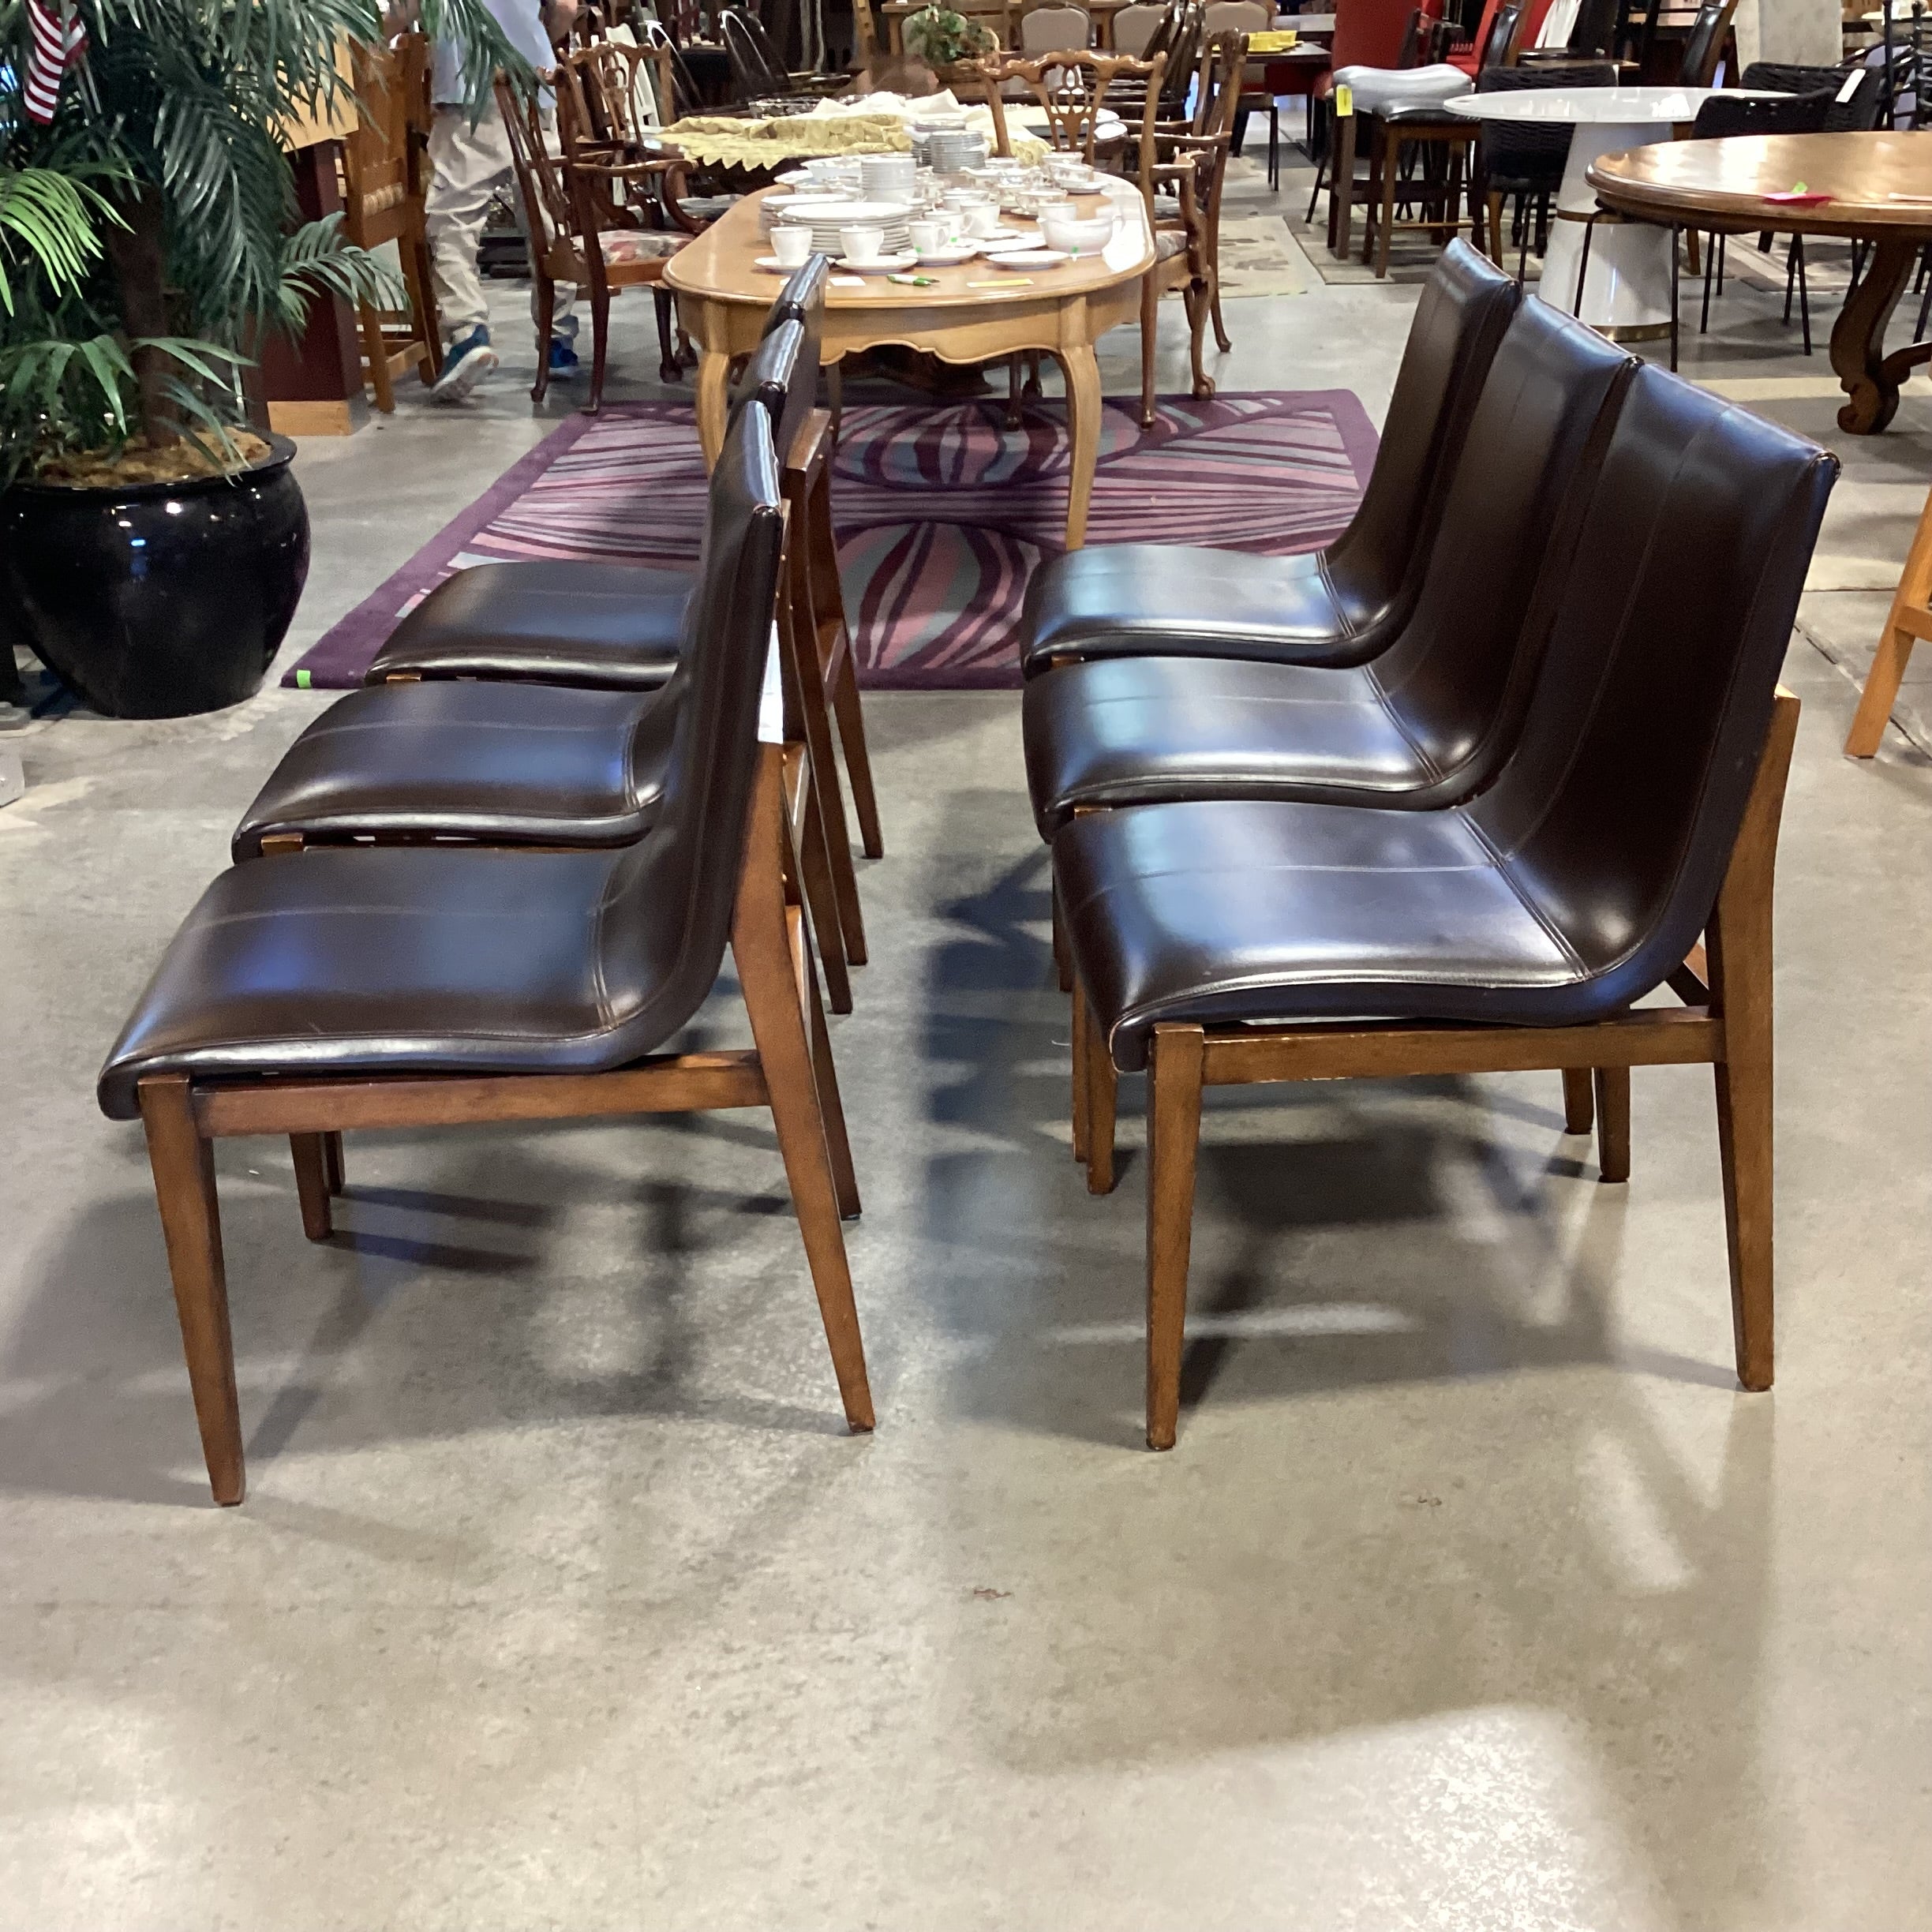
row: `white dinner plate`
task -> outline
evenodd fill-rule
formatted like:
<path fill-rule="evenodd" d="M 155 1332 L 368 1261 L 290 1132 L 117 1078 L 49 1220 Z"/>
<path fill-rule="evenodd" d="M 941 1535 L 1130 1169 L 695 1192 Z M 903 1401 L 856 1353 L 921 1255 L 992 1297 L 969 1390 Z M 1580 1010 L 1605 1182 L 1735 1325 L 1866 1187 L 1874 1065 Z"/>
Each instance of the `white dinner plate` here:
<path fill-rule="evenodd" d="M 908 249 L 897 254 L 884 256 L 870 261 L 859 261 L 841 256 L 837 259 L 836 266 L 849 271 L 861 274 L 889 274 L 902 272 L 915 266 L 919 260 L 915 251 Z"/>
<path fill-rule="evenodd" d="M 1032 249 L 990 253 L 986 259 L 994 266 L 1017 271 L 1044 269 L 1061 265 L 1070 259 L 1067 253 L 1043 249 Z"/>
<path fill-rule="evenodd" d="M 774 256 L 766 256 L 755 259 L 754 266 L 762 271 L 778 275 L 788 276 L 798 272 L 798 268 L 784 264 Z"/>
<path fill-rule="evenodd" d="M 977 241 L 964 242 L 956 247 L 943 248 L 937 250 L 917 252 L 917 260 L 921 268 L 957 265 L 975 258 L 982 251 Z"/>

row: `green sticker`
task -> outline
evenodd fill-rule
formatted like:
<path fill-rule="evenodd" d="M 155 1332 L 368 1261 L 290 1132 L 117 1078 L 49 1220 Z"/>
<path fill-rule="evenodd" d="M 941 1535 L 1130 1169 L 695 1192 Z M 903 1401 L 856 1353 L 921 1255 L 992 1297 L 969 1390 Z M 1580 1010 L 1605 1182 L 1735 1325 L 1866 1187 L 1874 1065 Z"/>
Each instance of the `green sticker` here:
<path fill-rule="evenodd" d="M 298 688 L 306 690 L 311 688 L 311 674 L 307 668 L 298 668 L 295 672 L 295 680 Z"/>

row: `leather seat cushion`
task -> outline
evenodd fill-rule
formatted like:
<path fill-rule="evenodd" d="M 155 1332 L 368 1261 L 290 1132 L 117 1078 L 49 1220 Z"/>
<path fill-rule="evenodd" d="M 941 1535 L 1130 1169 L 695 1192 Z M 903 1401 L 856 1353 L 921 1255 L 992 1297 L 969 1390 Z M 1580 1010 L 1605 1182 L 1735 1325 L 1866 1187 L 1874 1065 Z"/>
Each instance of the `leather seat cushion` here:
<path fill-rule="evenodd" d="M 1019 631 L 1022 670 L 1031 678 L 1057 660 L 1147 653 L 1324 663 L 1349 662 L 1357 624 L 1339 602 L 1322 552 L 1275 558 L 1205 548 L 1125 544 L 1088 547 L 1052 558 L 1037 568 L 1028 586 Z"/>
<path fill-rule="evenodd" d="M 676 665 L 686 607 L 697 581 L 694 573 L 573 560 L 535 560 L 477 565 L 451 575 L 402 620 L 372 664 L 366 682 L 377 683 L 400 672 L 428 678 L 477 678 L 571 683 L 633 690 L 653 690 L 666 681 Z"/>
<path fill-rule="evenodd" d="M 1066 933 L 1079 976 L 1121 1071 L 1144 1066 L 1150 1028 L 1160 1021 L 1215 1024 L 1336 1018 L 1553 1022 L 1566 1020 L 1565 994 L 1586 976 L 1581 964 L 1536 916 L 1462 811 L 1417 813 L 1289 803 L 1200 802 L 1095 814 L 1069 822 L 1054 842 L 1055 875 Z"/>
<path fill-rule="evenodd" d="M 1474 84 L 1469 74 L 1450 63 L 1407 69 L 1387 69 L 1354 65 L 1334 71 L 1334 84 L 1350 86 L 1357 111 L 1371 113 L 1433 106 L 1473 92 Z"/>
<path fill-rule="evenodd" d="M 657 695 L 495 683 L 429 682 L 394 684 L 354 692 L 335 705 L 297 739 L 245 814 L 233 841 L 238 860 L 257 856 L 265 835 L 298 832 L 313 840 L 442 835 L 491 842 L 601 846 L 631 842 L 647 831 L 660 803 L 676 705 Z"/>
<path fill-rule="evenodd" d="M 1030 795 L 1042 837 L 1050 839 L 1078 807 L 1115 807 L 1179 799 L 1284 797 L 1373 805 L 1425 791 L 1440 776 L 1424 754 L 1402 732 L 1368 668 L 1327 668 L 1218 660 L 1125 657 L 1064 666 L 1028 683 L 1023 696 L 1023 734 Z"/>
<path fill-rule="evenodd" d="M 215 878 L 174 939 L 101 1074 L 99 1098 L 110 1118 L 134 1117 L 138 1079 L 150 1073 L 301 1075 L 414 1069 L 486 1072 L 593 1069 L 605 1063 L 605 1038 L 620 1020 L 609 987 L 644 986 L 661 971 L 646 959 L 607 960 L 606 900 L 624 852 L 526 854 L 459 847 L 316 851 L 235 867 Z"/>

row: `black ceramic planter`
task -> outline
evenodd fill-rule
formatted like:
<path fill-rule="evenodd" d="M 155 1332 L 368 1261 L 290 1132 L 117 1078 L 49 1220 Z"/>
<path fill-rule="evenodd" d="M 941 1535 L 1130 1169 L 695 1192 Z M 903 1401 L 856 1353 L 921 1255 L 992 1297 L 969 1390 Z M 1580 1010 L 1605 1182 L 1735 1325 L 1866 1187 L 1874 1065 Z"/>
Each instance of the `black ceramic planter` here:
<path fill-rule="evenodd" d="M 0 496 L 0 635 L 13 630 L 66 684 L 98 710 L 118 717 L 169 717 L 217 710 L 237 703 L 257 690 L 291 620 L 306 578 L 310 546 L 305 504 L 289 467 L 295 445 L 271 436 L 271 455 L 242 475 L 108 489 L 17 484 Z"/>

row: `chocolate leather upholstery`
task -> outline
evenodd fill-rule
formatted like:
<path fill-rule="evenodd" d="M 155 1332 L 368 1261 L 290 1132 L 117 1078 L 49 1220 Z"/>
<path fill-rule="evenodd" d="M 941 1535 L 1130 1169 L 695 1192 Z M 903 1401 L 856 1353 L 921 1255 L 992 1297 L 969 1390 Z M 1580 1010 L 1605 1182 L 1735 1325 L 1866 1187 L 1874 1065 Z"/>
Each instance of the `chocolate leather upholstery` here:
<path fill-rule="evenodd" d="M 730 932 L 757 749 L 758 712 L 776 600 L 783 520 L 769 416 L 762 408 L 740 410 L 713 477 L 709 537 L 713 562 L 699 591 L 688 687 L 677 709 L 659 817 L 650 837 L 614 852 L 533 853 L 446 846 L 321 851 L 233 868 L 216 879 L 176 935 L 101 1072 L 98 1099 L 110 1118 L 133 1117 L 142 1077 L 378 1074 L 414 1069 L 485 1072 L 584 1072 L 619 1066 L 658 1047 L 687 1022 L 712 988 Z"/>
<path fill-rule="evenodd" d="M 1433 809 L 1470 796 L 1489 780 L 1514 741 L 1541 662 L 1556 595 L 1634 358 L 1540 301 L 1519 309 L 1495 355 L 1451 474 L 1449 499 L 1417 604 L 1401 635 L 1370 664 L 1354 668 L 1157 656 L 1101 658 L 1061 667 L 1028 683 L 1023 695 L 1023 729 L 1030 793 L 1042 835 L 1048 838 L 1078 808 L 1210 797 L 1290 798 Z"/>
<path fill-rule="evenodd" d="M 1364 662 L 1391 642 L 1413 605 L 1447 499 L 1447 481 L 1492 358 L 1519 301 L 1515 283 L 1459 240 L 1441 256 L 1416 310 L 1374 466 L 1354 519 L 1326 552 L 1270 558 L 1230 550 L 1144 544 L 1093 546 L 1043 563 L 1029 582 L 1019 631 L 1023 670 L 1031 678 L 1059 660 L 1155 652 L 1343 665 Z"/>
<path fill-rule="evenodd" d="M 1154 1024 L 1351 1018 L 1546 1024 L 1586 1023 L 1623 1009 L 1661 983 L 1695 941 L 1715 903 L 1755 769 L 1803 582 L 1837 464 L 1816 447 L 1653 368 L 1638 370 L 1595 485 L 1585 544 L 1567 575 L 1548 658 L 1517 747 L 1490 788 L 1471 803 L 1432 814 L 1241 799 L 1155 805 L 1074 819 L 1054 839 L 1056 882 L 1076 968 L 1121 1070 L 1142 1067 Z"/>
<path fill-rule="evenodd" d="M 296 739 L 245 814 L 231 844 L 238 862 L 259 856 L 265 837 L 299 834 L 304 843 L 440 837 L 499 844 L 611 845 L 630 843 L 650 829 L 658 808 L 677 710 L 691 680 L 684 661 L 700 645 L 701 590 L 687 600 L 683 628 L 669 680 L 656 691 L 605 691 L 490 680 L 399 682 L 354 692 L 329 709 Z M 739 413 L 772 415 L 769 399 L 783 399 L 799 375 L 803 331 L 788 323 L 766 339 L 754 358 L 760 369 Z M 708 515 L 702 574 L 728 563 L 708 536 L 716 505 Z"/>
<path fill-rule="evenodd" d="M 424 679 L 481 679 L 643 691 L 664 685 L 675 666 L 694 578 L 690 571 L 575 560 L 532 560 L 477 565 L 451 575 L 402 620 L 371 664 L 365 681 L 373 686 L 406 673 Z M 815 402 L 826 264 L 816 257 L 787 283 L 734 394 L 733 411 L 756 395 L 781 417 L 777 446 L 783 461 Z M 765 353 L 776 339 L 791 343 L 791 331 L 798 337 L 775 365 Z"/>

